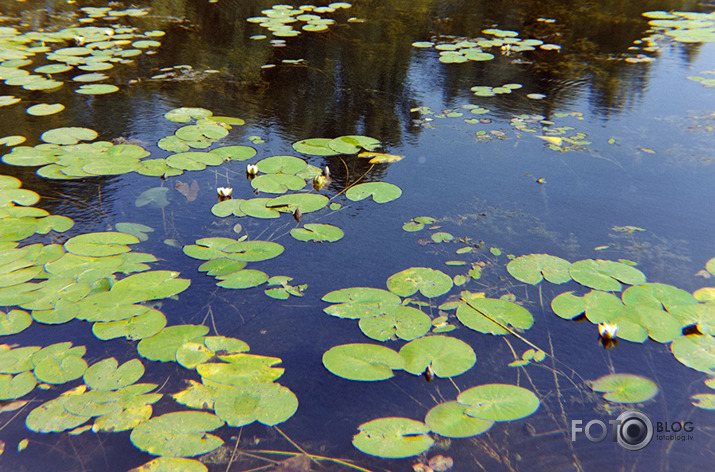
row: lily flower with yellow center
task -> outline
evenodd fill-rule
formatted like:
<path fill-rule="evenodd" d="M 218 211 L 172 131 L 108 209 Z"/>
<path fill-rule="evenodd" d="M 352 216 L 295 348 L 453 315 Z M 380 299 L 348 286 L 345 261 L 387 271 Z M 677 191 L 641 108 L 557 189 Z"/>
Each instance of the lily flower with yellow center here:
<path fill-rule="evenodd" d="M 253 176 L 257 175 L 258 171 L 258 169 L 257 165 L 249 164 L 248 164 L 246 168 L 246 172 L 249 176 Z"/>
<path fill-rule="evenodd" d="M 618 325 L 610 322 L 605 322 L 607 323 L 602 323 L 598 325 L 599 334 L 602 339 L 609 340 L 615 338 L 618 331 Z"/>

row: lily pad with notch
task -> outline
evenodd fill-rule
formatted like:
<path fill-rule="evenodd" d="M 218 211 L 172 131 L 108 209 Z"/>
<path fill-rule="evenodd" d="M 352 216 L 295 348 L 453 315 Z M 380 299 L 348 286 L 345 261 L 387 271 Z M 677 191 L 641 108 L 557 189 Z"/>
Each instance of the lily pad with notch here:
<path fill-rule="evenodd" d="M 371 196 L 376 203 L 385 203 L 395 200 L 401 196 L 402 190 L 396 185 L 384 182 L 370 182 L 368 183 L 361 183 L 349 188 L 346 193 L 346 197 L 353 201 L 360 201 Z"/>
<path fill-rule="evenodd" d="M 457 376 L 469 370 L 476 362 L 476 355 L 469 345 L 458 339 L 442 335 L 437 336 L 428 336 L 413 340 L 401 348 L 399 353 L 405 360 L 405 370 L 415 375 L 420 375 L 430 366 L 436 376 L 444 378 Z"/>
<path fill-rule="evenodd" d="M 538 409 L 540 402 L 538 397 L 531 391 L 515 385 L 505 384 L 487 384 L 471 388 L 459 394 L 457 402 L 467 406 L 465 411 L 468 416 L 485 420 L 498 421 L 511 421 L 529 416 Z"/>
<path fill-rule="evenodd" d="M 429 434 L 430 429 L 424 423 L 406 418 L 394 417 L 385 417 L 361 424 L 358 428 L 360 432 L 353 437 L 353 445 L 364 453 L 384 458 L 404 458 L 418 455 L 427 450 L 434 444 L 434 440 Z"/>
<path fill-rule="evenodd" d="M 393 350 L 383 346 L 372 344 L 357 343 L 336 346 L 325 352 L 322 359 L 324 365 L 331 373 L 349 380 L 366 381 L 376 381 L 388 379 L 394 376 L 393 371 L 405 368 L 405 359 Z"/>

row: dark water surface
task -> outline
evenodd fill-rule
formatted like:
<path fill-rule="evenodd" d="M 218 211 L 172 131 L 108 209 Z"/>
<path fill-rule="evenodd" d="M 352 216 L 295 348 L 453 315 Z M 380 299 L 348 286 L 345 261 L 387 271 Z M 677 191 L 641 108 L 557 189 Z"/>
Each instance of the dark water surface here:
<path fill-rule="evenodd" d="M 278 380 L 295 393 L 301 406 L 280 429 L 310 453 L 350 459 L 370 470 L 410 471 L 418 459 L 384 460 L 358 452 L 350 443 L 360 424 L 387 415 L 420 420 L 438 402 L 455 399 L 459 391 L 487 383 L 517 383 L 538 393 L 543 403 L 531 417 L 497 425 L 475 438 L 443 440 L 426 455 L 451 455 L 457 471 L 619 470 L 624 471 L 709 470 L 715 467 L 715 418 L 711 411 L 695 408 L 688 397 L 706 392 L 705 375 L 678 363 L 665 344 L 624 342 L 609 352 L 598 345 L 595 325 L 563 321 L 550 310 L 550 299 L 567 290 L 585 291 L 578 284 L 525 286 L 506 273 L 507 254 L 549 253 L 571 261 L 590 258 L 634 260 L 650 281 L 671 284 L 690 292 L 713 283 L 695 275 L 715 253 L 713 233 L 715 93 L 687 76 L 702 75 L 715 65 L 715 48 L 710 43 L 680 43 L 664 39 L 652 62 L 627 63 L 634 42 L 647 36 L 648 20 L 640 15 L 649 10 L 712 11 L 702 1 L 359 1 L 332 16 L 338 21 L 325 33 L 304 33 L 275 48 L 266 30 L 245 20 L 272 6 L 272 2 L 232 0 L 139 1 L 151 15 L 123 22 L 166 31 L 156 52 L 105 72 L 120 91 L 95 97 L 75 94 L 68 85 L 46 97 L 1 84 L 0 95 L 15 95 L 28 102 L 65 103 L 64 112 L 46 117 L 28 116 L 23 103 L 0 108 L 0 136 L 22 135 L 34 146 L 44 130 L 65 125 L 95 129 L 103 140 L 122 138 L 139 143 L 158 157 L 169 155 L 155 144 L 177 128 L 162 115 L 175 107 L 199 107 L 247 121 L 233 128 L 221 145 L 253 145 L 259 152 L 249 163 L 272 155 L 297 154 L 290 145 L 301 139 L 360 134 L 380 139 L 384 152 L 406 156 L 399 163 L 374 165 L 353 157 L 304 157 L 311 165 L 331 167 L 333 182 L 321 192 L 344 206 L 335 213 L 326 209 L 305 216 L 302 223 L 321 222 L 341 227 L 346 237 L 335 243 L 302 243 L 288 235 L 296 223 L 287 214 L 276 220 L 218 218 L 210 214 L 218 186 L 231 186 L 237 199 L 254 196 L 241 161 L 165 179 L 134 174 L 69 181 L 46 180 L 34 174 L 34 168 L 0 165 L 2 174 L 13 175 L 44 197 L 38 206 L 76 221 L 69 235 L 109 230 L 118 222 L 142 223 L 156 229 L 135 249 L 160 258 L 153 268 L 178 271 L 192 282 L 189 289 L 160 307 L 170 324 L 207 324 L 213 334 L 236 337 L 250 344 L 251 353 L 282 358 L 286 373 Z M 354 321 L 329 317 L 321 298 L 330 291 L 359 286 L 384 288 L 387 277 L 410 267 L 432 267 L 453 276 L 466 273 L 469 266 L 445 266 L 452 259 L 487 262 L 482 277 L 462 287 L 497 298 L 510 292 L 534 315 L 535 324 L 524 336 L 556 357 L 524 370 L 506 367 L 514 358 L 504 337 L 478 334 L 460 325 L 449 334 L 470 343 L 477 355 L 477 364 L 462 376 L 430 382 L 403 372 L 384 382 L 353 382 L 330 374 L 321 363 L 322 353 L 339 344 L 369 342 Z M 133 447 L 128 433 L 36 434 L 24 428 L 28 409 L 0 414 L 0 440 L 5 442 L 0 471 L 125 471 L 153 458 Z M 690 421 L 696 426 L 689 441 L 654 440 L 645 450 L 630 452 L 611 442 L 569 441 L 570 420 L 612 419 L 627 408 L 607 403 L 584 383 L 613 371 L 643 375 L 658 383 L 660 395 L 636 407 L 660 422 Z M 288 275 L 308 286 L 304 297 L 280 301 L 265 297 L 263 287 L 228 291 L 196 269 L 200 263 L 164 242 L 173 239 L 182 247 L 209 236 L 239 237 L 232 229 L 237 222 L 250 239 L 269 239 L 285 246 L 285 254 L 253 266 L 271 275 Z M 443 64 L 436 50 L 412 47 L 412 42 L 455 36 L 474 39 L 494 26 L 561 46 L 561 50 L 496 55 L 494 61 Z M 97 341 L 86 322 L 74 321 L 57 327 L 35 324 L 22 333 L 0 339 L 1 343 L 43 346 L 67 340 L 86 346 L 88 363 L 114 355 L 120 363 L 136 357 L 136 341 Z M 0 1 L 3 24 L 26 30 L 51 26 L 89 2 L 14 2 Z M 510 123 L 518 115 L 534 115 L 582 133 L 589 144 L 562 153 Z M 367 171 L 363 181 L 387 181 L 402 188 L 402 197 L 390 203 L 352 202 L 338 193 Z M 467 258 L 454 253 L 462 243 L 422 244 L 434 231 L 404 232 L 402 224 L 419 215 L 436 217 L 441 230 L 483 244 Z M 144 360 L 147 371 L 142 381 L 163 384 L 162 393 L 174 393 L 199 376 L 177 365 Z M 277 431 L 256 423 L 240 429 L 241 449 L 295 450 Z M 168 187 L 170 204 L 162 209 L 134 206 L 140 193 L 156 186 Z M 160 68 L 180 65 L 211 72 L 177 80 L 151 80 Z M 510 94 L 478 98 L 469 89 L 479 85 L 497 86 L 509 83 L 524 85 Z M 199 198 L 189 203 L 174 185 L 196 179 Z M 28 393 L 35 407 L 73 385 Z M 167 396 L 154 406 L 154 416 L 183 408 Z M 240 430 L 226 427 L 215 432 L 232 448 Z M 242 457 L 229 470 L 244 471 L 266 464 Z M 463 105 L 487 107 L 491 112 L 474 116 Z M 435 316 L 446 295 L 424 309 Z M 518 356 L 529 347 L 510 337 Z M 350 470 L 326 461 L 319 470 Z M 29 448 L 17 453 L 17 443 L 29 438 Z M 459 108 L 463 117 L 436 116 Z M 256 135 L 266 142 L 254 145 L 247 138 Z M 539 101 L 526 97 L 533 92 L 547 96 Z M 208 465 L 209 470 L 226 470 L 226 464 Z M 623 226 L 635 226 L 645 231 L 623 232 Z M 404 341 L 387 341 L 397 351 Z M 285 59 L 304 59 L 298 64 L 281 63 Z M 490 122 L 465 123 L 476 116 Z M 556 384 L 553 368 L 563 373 Z"/>

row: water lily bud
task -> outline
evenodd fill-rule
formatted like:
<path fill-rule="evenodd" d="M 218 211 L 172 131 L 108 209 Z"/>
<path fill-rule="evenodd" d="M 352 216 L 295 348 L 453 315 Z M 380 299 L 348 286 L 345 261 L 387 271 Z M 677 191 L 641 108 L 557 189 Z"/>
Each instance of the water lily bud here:
<path fill-rule="evenodd" d="M 230 197 L 232 193 L 233 189 L 229 187 L 218 187 L 217 190 L 219 197 Z"/>
<path fill-rule="evenodd" d="M 257 175 L 258 171 L 258 169 L 257 165 L 249 164 L 248 164 L 246 168 L 246 172 L 249 176 L 253 176 Z"/>
<path fill-rule="evenodd" d="M 618 331 L 618 325 L 610 322 L 598 324 L 598 328 L 600 337 L 607 340 L 615 338 Z"/>

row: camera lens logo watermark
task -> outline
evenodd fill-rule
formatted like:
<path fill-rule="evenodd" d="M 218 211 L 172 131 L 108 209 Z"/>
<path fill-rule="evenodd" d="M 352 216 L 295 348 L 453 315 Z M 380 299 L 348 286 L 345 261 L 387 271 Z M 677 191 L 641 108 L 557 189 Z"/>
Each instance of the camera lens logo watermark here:
<path fill-rule="evenodd" d="M 635 451 L 645 448 L 653 439 L 654 431 L 653 423 L 648 416 L 643 413 L 634 410 L 630 410 L 621 414 L 617 419 L 607 421 L 611 427 L 611 433 L 612 441 L 616 442 L 625 449 Z M 590 442 L 600 442 L 604 440 L 608 434 L 608 428 L 604 422 L 600 420 L 592 420 L 583 425 L 583 420 L 571 420 L 571 441 L 576 441 L 578 433 L 583 433 Z"/>

